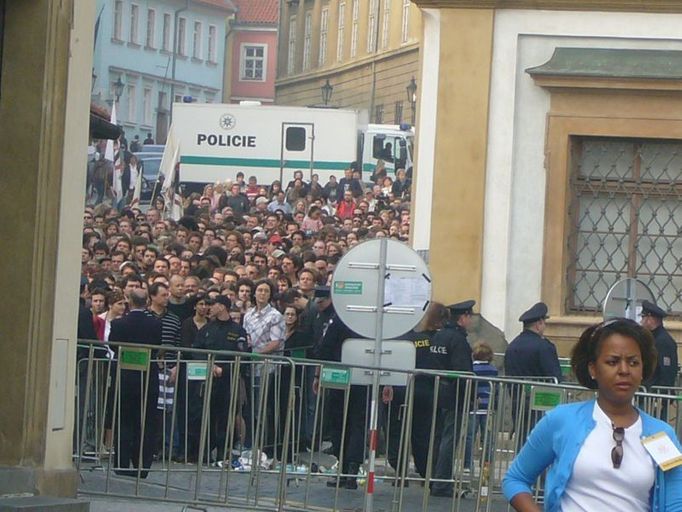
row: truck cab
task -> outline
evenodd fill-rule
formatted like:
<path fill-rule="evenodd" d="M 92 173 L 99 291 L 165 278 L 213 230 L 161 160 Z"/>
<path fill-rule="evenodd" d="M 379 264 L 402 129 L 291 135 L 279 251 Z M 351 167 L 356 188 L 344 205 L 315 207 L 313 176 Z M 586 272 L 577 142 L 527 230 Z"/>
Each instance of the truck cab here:
<path fill-rule="evenodd" d="M 368 182 L 374 173 L 379 160 L 383 161 L 387 176 L 394 177 L 397 169 L 402 168 L 408 170 L 413 164 L 415 129 L 407 124 L 395 125 L 369 124 L 363 135 L 363 140 L 362 144 L 363 180 Z"/>

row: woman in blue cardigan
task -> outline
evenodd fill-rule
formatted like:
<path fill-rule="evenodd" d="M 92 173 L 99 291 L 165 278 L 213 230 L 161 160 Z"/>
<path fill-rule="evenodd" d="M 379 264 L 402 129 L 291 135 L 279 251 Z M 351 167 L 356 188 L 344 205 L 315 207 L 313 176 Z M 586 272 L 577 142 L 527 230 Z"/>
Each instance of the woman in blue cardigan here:
<path fill-rule="evenodd" d="M 579 383 L 598 392 L 596 400 L 563 405 L 547 413 L 532 431 L 527 441 L 503 479 L 503 492 L 517 512 L 534 512 L 542 510 L 532 497 L 531 487 L 543 471 L 549 467 L 546 478 L 544 510 L 551 512 L 647 511 L 656 512 L 682 512 L 682 465 L 663 472 L 644 448 L 641 438 L 664 432 L 680 449 L 680 444 L 673 430 L 668 424 L 649 415 L 633 406 L 633 397 L 642 382 L 653 374 L 657 362 L 652 334 L 631 320 L 617 319 L 590 327 L 581 336 L 572 353 L 572 366 Z"/>

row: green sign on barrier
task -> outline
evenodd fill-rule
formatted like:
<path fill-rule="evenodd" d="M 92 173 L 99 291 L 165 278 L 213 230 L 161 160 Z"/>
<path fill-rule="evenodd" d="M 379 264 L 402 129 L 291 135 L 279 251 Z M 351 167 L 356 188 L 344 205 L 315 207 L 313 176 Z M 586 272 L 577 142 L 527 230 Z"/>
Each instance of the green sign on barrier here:
<path fill-rule="evenodd" d="M 140 348 L 122 347 L 119 351 L 119 364 L 121 369 L 126 370 L 132 370 L 144 372 L 148 370 L 150 359 L 150 349 Z"/>
<path fill-rule="evenodd" d="M 291 351 L 291 356 L 292 358 L 301 359 L 305 358 L 306 354 L 306 349 L 295 349 Z"/>
<path fill-rule="evenodd" d="M 533 387 L 531 394 L 531 409 L 537 411 L 545 411 L 550 410 L 559 405 L 565 400 L 565 390 L 552 388 L 545 388 Z"/>
<path fill-rule="evenodd" d="M 346 389 L 350 384 L 351 370 L 344 368 L 337 368 L 329 367 L 322 369 L 321 379 L 320 382 L 324 387 Z"/>
<path fill-rule="evenodd" d="M 353 295 L 362 295 L 363 291 L 363 282 L 359 281 L 335 281 L 334 284 L 334 293 L 340 294 Z"/>
<path fill-rule="evenodd" d="M 187 379 L 191 381 L 203 381 L 207 379 L 208 372 L 207 369 L 207 363 L 203 362 L 195 362 L 191 363 L 187 363 Z"/>

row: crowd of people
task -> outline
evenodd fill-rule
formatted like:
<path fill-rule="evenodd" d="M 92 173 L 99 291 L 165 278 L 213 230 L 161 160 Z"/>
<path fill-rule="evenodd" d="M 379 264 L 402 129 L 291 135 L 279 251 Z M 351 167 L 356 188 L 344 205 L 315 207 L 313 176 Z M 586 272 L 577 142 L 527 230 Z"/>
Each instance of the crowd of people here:
<path fill-rule="evenodd" d="M 106 202 L 85 207 L 82 258 L 80 338 L 163 345 L 167 347 L 217 349 L 280 355 L 302 346 L 309 357 L 340 360 L 340 346 L 323 345 L 322 339 L 334 317 L 328 286 L 335 267 L 345 252 L 365 239 L 387 237 L 406 242 L 410 228 L 410 183 L 407 171 L 399 169 L 393 182 L 380 164 L 370 183 L 362 182 L 359 171 L 352 163 L 341 178 L 321 185 L 316 174 L 308 182 L 298 170 L 286 187 L 276 181 L 263 187 L 254 176 L 246 180 L 241 172 L 234 181 L 207 185 L 202 194 L 190 194 L 184 200 L 182 217 L 173 221 L 162 197 L 158 195 L 146 210 L 134 207 L 113 208 Z M 166 446 L 171 451 L 178 450 L 195 462 L 199 456 L 200 423 L 202 415 L 201 387 L 176 385 L 184 380 L 183 369 L 167 364 L 151 377 L 149 402 L 156 407 L 148 410 L 150 420 L 169 437 L 172 402 L 178 400 L 179 417 L 188 416 L 187 431 L 179 424 L 180 437 L 187 440 L 187 446 Z M 227 421 L 226 397 L 230 397 L 230 365 L 218 364 L 214 369 L 210 421 L 212 446 L 207 449 L 215 458 L 224 450 Z M 128 467 L 137 463 L 133 456 L 140 429 L 124 427 L 140 423 L 139 414 L 130 418 L 127 409 L 121 409 L 121 439 L 129 446 L 116 457 L 122 475 L 136 473 Z M 244 448 L 251 445 L 254 404 L 246 402 L 252 387 L 259 388 L 260 373 L 245 377 L 241 393 L 239 439 Z M 303 377 L 308 388 L 306 443 L 312 445 L 315 376 L 312 369 Z M 152 333 L 147 325 L 121 327 L 135 319 L 137 309 L 158 322 L 161 330 Z M 142 466 L 147 469 L 160 448 L 158 439 L 145 439 Z M 138 387 L 124 383 L 127 372 L 122 372 L 121 401 L 140 401 Z M 352 448 L 346 452 L 353 472 L 363 462 Z M 266 411 L 271 412 L 277 397 L 268 397 Z M 333 448 L 340 454 L 339 436 Z M 117 347 L 108 350 L 112 357 Z"/>
<path fill-rule="evenodd" d="M 250 448 L 254 442 L 254 415 L 261 414 L 265 431 L 263 448 L 269 457 L 281 455 L 283 422 L 290 379 L 295 377 L 301 386 L 295 404 L 302 411 L 300 445 L 291 449 L 315 448 L 320 427 L 316 409 L 320 383 L 320 366 L 314 364 L 278 373 L 282 385 L 258 392 L 270 373 L 258 365 L 243 370 L 235 381 L 231 359 L 215 362 L 211 370 L 210 400 L 204 400 L 206 382 L 187 380 L 187 366 L 172 364 L 177 351 L 185 350 L 184 359 L 206 360 L 207 352 L 187 352 L 187 348 L 273 355 L 301 355 L 317 361 L 340 361 L 343 341 L 360 337 L 344 324 L 334 310 L 329 287 L 335 266 L 346 251 L 365 239 L 385 237 L 406 241 L 410 231 L 410 173 L 398 169 L 395 182 L 378 170 L 371 185 L 361 181 L 359 171 L 350 165 L 341 180 L 321 184 L 315 175 L 308 183 L 299 170 L 286 188 L 276 181 L 266 188 L 240 173 L 234 182 L 212 184 L 185 199 L 184 215 L 176 221 L 167 218 L 165 201 L 157 197 L 146 211 L 129 207 L 119 210 L 102 203 L 84 210 L 79 338 L 113 342 L 142 343 L 166 348 L 153 355 L 162 361 L 150 373 L 145 416 L 153 428 L 141 429 L 141 407 L 140 374 L 122 371 L 120 385 L 120 428 L 115 448 L 117 473 L 145 477 L 156 453 L 163 452 L 182 462 L 221 462 L 231 448 Z M 642 326 L 631 323 L 607 324 L 587 330 L 574 349 L 572 367 L 580 383 L 598 391 L 598 400 L 558 411 L 537 424 L 505 480 L 505 493 L 517 510 L 537 510 L 530 488 L 540 471 L 555 459 L 559 468 L 574 462 L 580 479 L 567 481 L 567 473 L 548 476 L 549 503 L 561 503 L 561 510 L 591 510 L 602 498 L 590 494 L 592 452 L 610 451 L 611 462 L 597 465 L 609 475 L 600 493 L 648 510 L 680 510 L 656 505 L 680 500 L 678 491 L 657 491 L 664 481 L 679 483 L 680 471 L 647 471 L 627 493 L 621 477 L 630 478 L 633 470 L 628 458 L 632 449 L 638 463 L 650 462 L 645 452 L 634 445 L 639 436 L 661 428 L 678 444 L 672 430 L 632 406 L 632 398 L 640 384 L 665 385 L 678 374 L 674 343 L 661 324 L 666 313 L 654 304 L 644 304 Z M 387 460 L 399 471 L 410 454 L 422 479 L 428 474 L 429 446 L 433 446 L 431 495 L 452 497 L 453 461 L 465 411 L 471 415 L 465 450 L 465 466 L 473 469 L 472 442 L 486 428 L 490 385 L 475 386 L 473 407 L 465 406 L 465 390 L 458 379 L 441 382 L 437 391 L 433 377 L 420 375 L 415 380 L 409 455 L 400 450 L 401 412 L 406 401 L 405 388 L 383 387 L 382 400 L 391 406 L 384 414 Z M 432 301 L 419 327 L 401 337 L 415 343 L 417 369 L 469 372 L 485 377 L 497 376 L 490 347 L 482 342 L 471 348 L 467 336 L 476 302 L 469 300 L 448 306 Z M 366 452 L 367 388 L 351 385 L 347 396 L 340 390 L 326 389 L 325 431 L 330 453 L 339 458 L 341 475 L 327 484 L 353 490 Z M 548 307 L 539 302 L 520 316 L 524 331 L 510 343 L 505 356 L 505 375 L 518 378 L 547 377 L 563 379 L 555 346 L 544 336 Z M 582 430 L 571 456 L 554 452 L 547 437 L 561 431 L 563 441 L 575 441 L 575 432 L 565 431 L 565 414 L 579 414 Z M 231 401 L 237 400 L 234 430 L 228 433 Z M 171 437 L 173 401 L 177 407 L 176 436 Z M 209 445 L 201 446 L 203 421 L 207 421 Z M 529 416 L 514 422 L 534 426 L 538 418 Z M 530 409 L 513 396 L 514 412 Z M 105 351 L 115 361 L 116 344 Z M 517 436 L 519 446 L 526 441 L 526 432 Z"/>

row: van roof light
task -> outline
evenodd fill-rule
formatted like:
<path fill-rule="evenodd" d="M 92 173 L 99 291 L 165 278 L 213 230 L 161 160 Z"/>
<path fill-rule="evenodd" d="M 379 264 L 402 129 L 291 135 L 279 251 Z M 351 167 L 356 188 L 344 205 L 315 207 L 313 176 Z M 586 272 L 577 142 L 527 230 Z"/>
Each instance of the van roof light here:
<path fill-rule="evenodd" d="M 412 127 L 409 123 L 402 123 L 399 125 L 399 129 L 402 131 L 410 131 Z"/>

